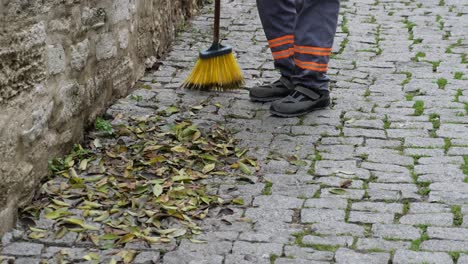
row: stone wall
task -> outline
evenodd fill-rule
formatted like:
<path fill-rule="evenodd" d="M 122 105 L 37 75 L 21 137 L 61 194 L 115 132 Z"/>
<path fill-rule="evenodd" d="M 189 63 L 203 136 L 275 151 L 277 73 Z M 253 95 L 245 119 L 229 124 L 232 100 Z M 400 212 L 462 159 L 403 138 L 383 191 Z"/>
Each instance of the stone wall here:
<path fill-rule="evenodd" d="M 79 142 L 82 138 L 84 129 L 116 98 L 124 96 L 144 72 L 146 66 L 164 53 L 175 34 L 176 28 L 195 11 L 201 0 L 0 0 L 0 234 L 13 226 L 17 209 L 30 200 L 40 181 L 47 173 L 47 161 L 68 151 L 73 142 Z"/>

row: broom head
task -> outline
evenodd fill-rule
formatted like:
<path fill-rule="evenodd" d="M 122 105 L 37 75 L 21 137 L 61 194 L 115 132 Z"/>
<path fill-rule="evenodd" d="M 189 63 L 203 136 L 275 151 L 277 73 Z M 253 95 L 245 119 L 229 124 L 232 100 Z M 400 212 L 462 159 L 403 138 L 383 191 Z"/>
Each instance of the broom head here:
<path fill-rule="evenodd" d="M 244 84 L 244 78 L 235 58 L 232 51 L 232 48 L 228 46 L 224 46 L 218 43 L 214 43 L 210 49 L 201 52 L 198 60 L 193 70 L 182 86 L 183 88 L 199 90 L 229 90 L 241 88 Z"/>

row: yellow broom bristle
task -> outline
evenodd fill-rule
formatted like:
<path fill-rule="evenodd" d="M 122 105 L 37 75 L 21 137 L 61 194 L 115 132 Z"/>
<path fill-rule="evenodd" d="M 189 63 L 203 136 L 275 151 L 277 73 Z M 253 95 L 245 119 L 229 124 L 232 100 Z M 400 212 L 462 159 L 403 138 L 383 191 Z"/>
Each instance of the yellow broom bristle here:
<path fill-rule="evenodd" d="M 241 88 L 244 84 L 244 78 L 235 58 L 233 54 L 229 54 L 206 59 L 199 58 L 193 70 L 182 86 L 183 88 L 199 90 L 229 90 Z"/>

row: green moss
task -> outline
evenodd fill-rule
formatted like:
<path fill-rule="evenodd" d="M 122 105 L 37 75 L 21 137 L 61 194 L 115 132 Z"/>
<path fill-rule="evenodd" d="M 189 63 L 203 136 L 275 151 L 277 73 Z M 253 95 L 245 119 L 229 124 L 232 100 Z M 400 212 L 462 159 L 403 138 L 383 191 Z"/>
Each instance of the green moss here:
<path fill-rule="evenodd" d="M 464 72 L 463 74 L 463 72 L 455 72 L 454 77 L 454 79 L 459 80 L 463 79 Z"/>
<path fill-rule="evenodd" d="M 430 115 L 429 121 L 433 124 L 433 128 L 435 129 L 439 129 L 440 127 L 440 116 L 437 114 L 434 113 Z"/>
<path fill-rule="evenodd" d="M 364 97 L 369 97 L 371 95 L 371 91 L 368 89 L 367 88 L 364 94 Z"/>
<path fill-rule="evenodd" d="M 448 138 L 444 138 L 444 144 L 445 142 L 444 147 L 445 153 L 448 153 L 449 149 L 452 147 L 452 143 L 450 139 Z"/>
<path fill-rule="evenodd" d="M 448 82 L 447 79 L 443 78 L 439 78 L 437 81 L 437 86 L 438 84 L 439 89 L 445 89 L 446 86 Z"/>
<path fill-rule="evenodd" d="M 391 121 L 389 121 L 388 115 L 385 115 L 383 122 L 384 122 L 384 129 L 390 129 L 391 123 Z"/>
<path fill-rule="evenodd" d="M 420 238 L 415 240 L 411 242 L 411 245 L 410 250 L 415 251 L 419 251 L 421 246 L 422 242 L 429 240 L 429 236 L 427 234 L 427 226 L 420 226 L 423 232 Z"/>
<path fill-rule="evenodd" d="M 463 222 L 463 216 L 461 208 L 461 206 L 456 205 L 451 207 L 451 212 L 453 213 L 454 217 L 454 218 L 453 222 L 454 226 L 461 226 Z"/>
<path fill-rule="evenodd" d="M 417 116 L 421 116 L 424 112 L 424 102 L 420 100 L 419 100 L 418 101 L 417 100 L 413 106 L 414 110 L 415 108 L 415 112 L 414 115 Z"/>
<path fill-rule="evenodd" d="M 459 102 L 460 100 L 459 101 L 460 96 L 464 95 L 463 94 L 463 91 L 461 89 L 457 89 L 457 93 L 456 93 L 454 98 L 454 102 Z"/>
<path fill-rule="evenodd" d="M 262 192 L 263 195 L 271 195 L 272 193 L 271 188 L 272 190 L 273 183 L 268 181 L 266 183 L 265 181 L 265 186 Z"/>
<path fill-rule="evenodd" d="M 464 165 L 462 165 L 462 169 L 464 174 L 468 176 L 468 156 L 464 156 Z"/>
<path fill-rule="evenodd" d="M 111 123 L 108 121 L 101 118 L 97 118 L 95 122 L 95 128 L 97 131 L 106 132 L 107 134 L 111 134 L 113 133 L 113 129 Z"/>
<path fill-rule="evenodd" d="M 402 85 L 406 85 L 407 84 L 411 81 L 412 77 L 412 73 L 410 72 L 404 72 L 404 75 L 405 73 L 407 78 L 402 82 Z"/>
<path fill-rule="evenodd" d="M 278 257 L 276 254 L 271 254 L 270 257 L 270 264 L 274 264 L 276 260 Z"/>
<path fill-rule="evenodd" d="M 431 190 L 430 191 L 429 185 L 432 183 L 430 182 L 417 182 L 418 188 L 419 186 L 418 194 L 419 194 L 423 196 L 427 196 L 429 195 Z"/>
<path fill-rule="evenodd" d="M 348 22 L 347 16 L 346 18 L 344 15 L 342 23 L 342 28 L 341 26 L 343 33 L 349 34 L 349 30 L 347 26 Z"/>
<path fill-rule="evenodd" d="M 423 52 L 418 52 L 412 60 L 415 61 L 419 61 L 419 57 L 420 58 L 426 57 L 426 54 Z"/>
<path fill-rule="evenodd" d="M 338 245 L 329 245 L 311 244 L 304 244 L 305 247 L 309 247 L 314 249 L 318 251 L 330 251 L 334 252 L 340 248 L 340 246 Z"/>

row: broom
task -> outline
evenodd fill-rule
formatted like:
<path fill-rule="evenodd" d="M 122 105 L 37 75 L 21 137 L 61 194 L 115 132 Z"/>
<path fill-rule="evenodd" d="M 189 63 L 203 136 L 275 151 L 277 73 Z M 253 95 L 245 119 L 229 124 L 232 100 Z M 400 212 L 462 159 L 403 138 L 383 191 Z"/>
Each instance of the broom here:
<path fill-rule="evenodd" d="M 189 76 L 182 85 L 183 88 L 199 90 L 230 90 L 240 88 L 244 83 L 244 78 L 233 54 L 232 47 L 220 45 L 220 30 L 221 0 L 215 0 L 214 34 L 213 45 L 207 50 L 201 51 L 197 63 Z"/>

